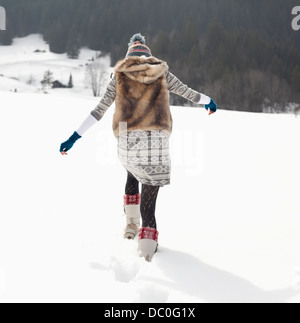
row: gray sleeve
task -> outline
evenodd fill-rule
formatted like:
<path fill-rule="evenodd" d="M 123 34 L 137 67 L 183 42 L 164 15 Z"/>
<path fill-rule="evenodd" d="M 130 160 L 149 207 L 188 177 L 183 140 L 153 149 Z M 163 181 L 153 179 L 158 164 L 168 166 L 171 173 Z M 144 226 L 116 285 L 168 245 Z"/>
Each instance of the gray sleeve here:
<path fill-rule="evenodd" d="M 182 97 L 194 103 L 199 103 L 199 102 L 201 98 L 201 94 L 198 92 L 190 88 L 186 85 L 181 82 L 177 77 L 170 72 L 168 71 L 166 74 L 167 86 L 169 91 Z"/>
<path fill-rule="evenodd" d="M 99 119 L 100 121 L 110 106 L 112 105 L 116 98 L 116 81 L 115 77 L 114 77 L 108 86 L 105 93 L 101 99 L 99 103 L 95 109 L 91 112 L 91 115 L 99 121 Z"/>

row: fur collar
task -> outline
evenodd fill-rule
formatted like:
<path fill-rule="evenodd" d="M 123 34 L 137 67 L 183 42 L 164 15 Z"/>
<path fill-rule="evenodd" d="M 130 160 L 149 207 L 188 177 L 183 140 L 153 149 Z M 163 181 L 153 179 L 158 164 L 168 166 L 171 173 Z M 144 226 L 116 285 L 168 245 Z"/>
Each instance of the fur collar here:
<path fill-rule="evenodd" d="M 168 67 L 167 63 L 154 57 L 147 57 L 144 56 L 140 57 L 129 57 L 124 60 L 118 62 L 114 69 L 116 73 L 123 73 L 132 80 L 135 81 L 146 84 L 150 84 L 154 82 L 161 77 L 164 73 L 168 71 L 169 67 Z"/>

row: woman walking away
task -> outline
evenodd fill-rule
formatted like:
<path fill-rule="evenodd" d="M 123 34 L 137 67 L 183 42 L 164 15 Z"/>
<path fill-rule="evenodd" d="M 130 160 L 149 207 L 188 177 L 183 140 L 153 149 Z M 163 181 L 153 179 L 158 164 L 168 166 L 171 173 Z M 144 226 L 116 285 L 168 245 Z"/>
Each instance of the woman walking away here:
<path fill-rule="evenodd" d="M 77 140 L 81 138 L 88 129 L 100 120 L 115 100 L 115 112 L 113 120 L 113 131 L 118 140 L 119 158 L 127 173 L 127 180 L 124 198 L 124 207 L 127 223 L 125 230 L 124 237 L 128 239 L 134 239 L 138 234 L 138 247 L 140 254 L 146 261 L 150 261 L 157 250 L 158 242 L 158 234 L 155 213 L 157 199 L 160 187 L 170 184 L 170 177 L 171 165 L 169 153 L 169 140 L 172 130 L 172 118 L 169 103 L 169 92 L 175 93 L 192 102 L 202 104 L 211 114 L 217 111 L 217 106 L 211 98 L 189 88 L 170 72 L 167 63 L 152 56 L 151 50 L 147 47 L 144 36 L 137 34 L 131 38 L 125 59 L 118 62 L 114 69 L 115 74 L 99 104 L 91 113 L 76 132 L 65 142 L 61 145 L 60 152 L 65 156 Z M 139 221 L 142 217 L 142 227 Z M 141 194 L 139 184 L 142 185 Z"/>

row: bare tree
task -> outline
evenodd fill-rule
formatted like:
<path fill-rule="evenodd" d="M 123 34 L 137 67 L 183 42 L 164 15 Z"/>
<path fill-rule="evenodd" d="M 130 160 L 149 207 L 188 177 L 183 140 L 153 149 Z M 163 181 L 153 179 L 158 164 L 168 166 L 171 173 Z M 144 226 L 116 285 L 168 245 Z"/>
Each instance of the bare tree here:
<path fill-rule="evenodd" d="M 294 111 L 295 117 L 297 117 L 299 112 L 300 112 L 300 105 L 296 107 L 295 106 Z"/>
<path fill-rule="evenodd" d="M 101 59 L 96 59 L 88 65 L 87 64 L 86 70 L 87 78 L 88 82 L 92 89 L 93 93 L 94 96 L 97 97 L 101 96 L 101 90 L 106 83 L 107 82 L 108 72 L 107 73 L 108 65 L 107 60 Z"/>
<path fill-rule="evenodd" d="M 42 81 L 41 82 L 43 90 L 47 90 L 46 89 L 51 87 L 53 80 L 53 73 L 49 70 L 44 73 L 44 77 Z"/>
<path fill-rule="evenodd" d="M 32 74 L 31 74 L 28 79 L 26 83 L 29 85 L 33 85 L 35 82 L 36 81 Z"/>

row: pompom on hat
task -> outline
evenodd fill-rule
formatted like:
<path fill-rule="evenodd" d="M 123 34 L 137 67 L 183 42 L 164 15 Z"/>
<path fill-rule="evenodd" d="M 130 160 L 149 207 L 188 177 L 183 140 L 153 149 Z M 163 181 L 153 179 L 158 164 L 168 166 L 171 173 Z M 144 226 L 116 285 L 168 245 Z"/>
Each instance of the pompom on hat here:
<path fill-rule="evenodd" d="M 144 35 L 143 37 L 140 33 L 132 36 L 128 45 L 128 51 L 126 55 L 126 57 L 137 56 L 142 56 L 151 57 L 152 55 L 151 51 L 147 45 L 146 47 L 146 43 Z"/>

